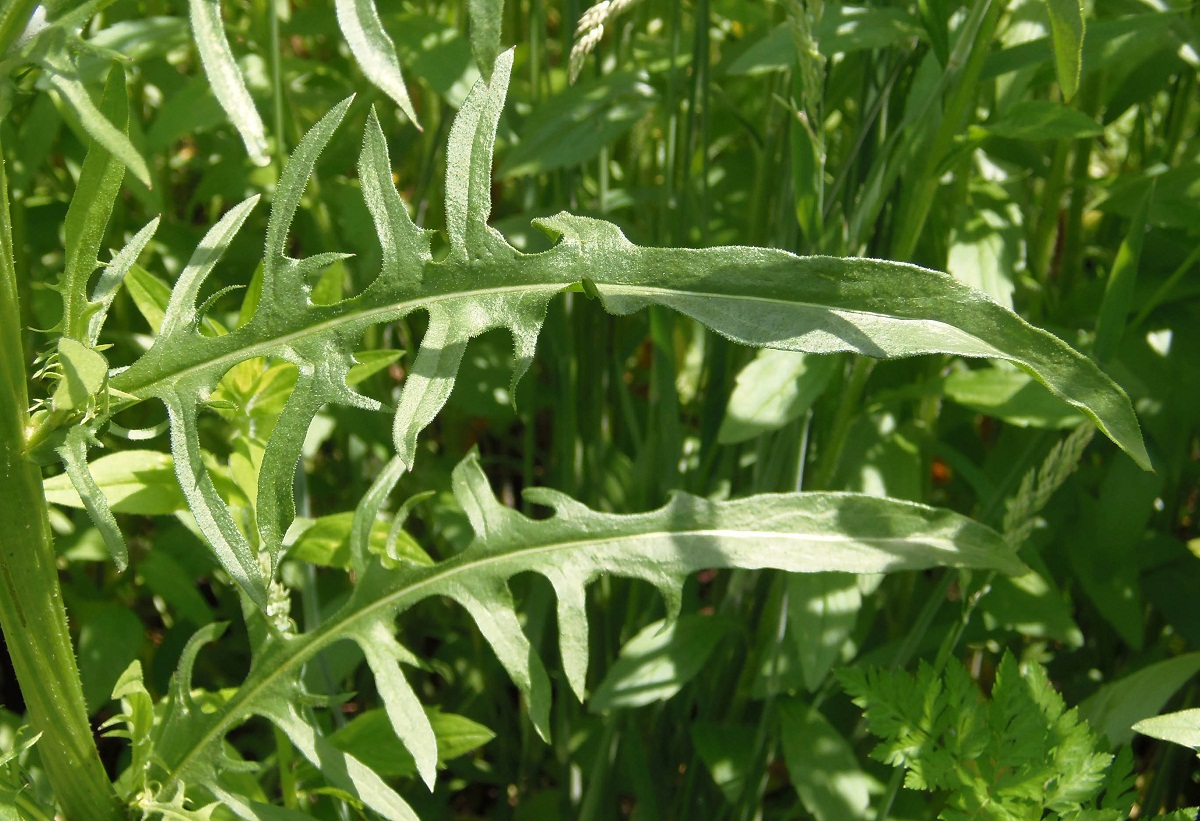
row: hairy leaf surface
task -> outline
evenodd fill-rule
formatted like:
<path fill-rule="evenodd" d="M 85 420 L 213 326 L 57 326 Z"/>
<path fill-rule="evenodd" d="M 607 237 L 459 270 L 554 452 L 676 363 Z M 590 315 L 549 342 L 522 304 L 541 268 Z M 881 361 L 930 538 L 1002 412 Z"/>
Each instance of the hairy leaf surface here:
<path fill-rule="evenodd" d="M 64 303 L 64 311 L 60 326 L 63 336 L 82 341 L 84 333 L 83 326 L 86 308 L 88 280 L 96 268 L 100 246 L 125 173 L 124 163 L 100 141 L 92 141 L 81 170 L 78 184 L 64 221 L 65 261 L 60 287 Z M 116 65 L 109 73 L 105 86 L 101 106 L 102 114 L 124 135 L 127 130 L 128 108 L 124 71 Z"/>
<path fill-rule="evenodd" d="M 339 26 L 356 60 L 369 80 L 387 94 L 414 124 L 420 127 L 403 79 L 393 42 L 384 29 L 373 0 L 336 0 L 335 7 Z"/>
<path fill-rule="evenodd" d="M 167 406 L 178 477 L 197 519 L 225 568 L 260 606 L 294 510 L 291 482 L 309 422 L 324 404 L 337 403 L 372 409 L 380 406 L 348 387 L 354 347 L 367 327 L 396 320 L 417 309 L 428 311 L 429 325 L 398 402 L 393 433 L 401 470 L 413 466 L 418 433 L 432 421 L 450 395 L 467 341 L 489 329 L 506 328 L 513 337 L 518 380 L 531 361 L 549 301 L 562 290 L 581 289 L 598 296 L 608 311 L 624 315 L 651 305 L 669 306 L 731 339 L 747 344 L 814 353 L 851 351 L 882 358 L 937 353 L 1008 359 L 1086 414 L 1143 467 L 1150 465 L 1129 400 L 1090 360 L 954 278 L 910 265 L 865 259 L 801 258 L 779 250 L 734 247 L 692 250 L 637 247 L 609 222 L 562 214 L 537 223 L 561 241 L 546 253 L 521 254 L 490 226 L 492 154 L 512 63 L 511 51 L 498 59 L 492 79 L 476 84 L 452 125 L 447 153 L 446 218 L 450 252 L 435 262 L 427 233 L 414 225 L 394 186 L 383 133 L 372 113 L 359 161 L 362 191 L 382 245 L 383 263 L 378 277 L 360 294 L 328 306 L 310 300 L 309 278 L 343 256 L 329 253 L 296 260 L 285 253 L 290 226 L 312 167 L 348 108 L 348 99 L 334 108 L 303 139 L 282 175 L 272 208 L 265 251 L 261 298 L 251 319 L 233 332 L 215 338 L 199 333 L 197 301 L 201 286 L 254 205 L 252 198 L 234 208 L 208 233 L 177 283 L 156 343 L 138 362 L 111 380 L 112 388 L 137 399 L 158 398 Z M 266 559 L 235 525 L 206 472 L 200 454 L 196 416 L 224 374 L 241 360 L 268 355 L 295 364 L 300 375 L 266 447 L 257 497 L 258 541 Z M 399 474 L 394 468 L 378 481 L 375 496 L 385 496 Z"/>
<path fill-rule="evenodd" d="M 189 11 L 195 42 L 206 74 L 210 81 L 213 92 L 240 135 L 252 162 L 265 166 L 270 160 L 267 151 L 266 131 L 235 60 L 222 24 L 219 0 L 189 0 Z"/>
<path fill-rule="evenodd" d="M 648 581 L 663 594 L 672 621 L 679 613 L 683 582 L 690 573 L 709 568 L 773 568 L 796 572 L 835 571 L 870 573 L 949 566 L 1021 572 L 1023 567 L 996 532 L 959 514 L 910 503 L 846 493 L 767 494 L 721 503 L 679 493 L 664 507 L 644 514 L 618 515 L 597 512 L 554 490 L 527 490 L 528 500 L 554 509 L 552 518 L 537 521 L 499 503 L 474 454 L 460 464 L 452 477 L 455 497 L 468 516 L 475 538 L 463 553 L 435 565 L 367 566 L 347 604 L 318 629 L 298 637 L 271 632 L 256 650 L 249 675 L 241 687 L 215 712 L 202 711 L 191 696 L 191 667 L 201 643 L 219 636 L 220 626 L 202 628 L 185 653 L 156 745 L 166 795 L 179 784 L 208 784 L 225 764 L 220 753 L 224 735 L 255 714 L 275 722 L 301 751 L 335 783 L 389 818 L 415 818 L 371 770 L 321 737 L 301 707 L 306 701 L 299 674 L 304 663 L 337 641 L 351 640 L 362 648 L 394 731 L 410 751 L 424 780 L 432 784 L 438 746 L 427 716 L 399 666 L 414 659 L 395 638 L 394 618 L 429 596 L 444 596 L 464 606 L 525 698 L 535 727 L 544 738 L 550 734 L 550 680 L 545 667 L 523 631 L 508 580 L 530 570 L 548 578 L 556 594 L 562 664 L 572 691 L 582 699 L 586 690 L 588 631 L 584 595 L 589 582 L 605 574 Z"/>

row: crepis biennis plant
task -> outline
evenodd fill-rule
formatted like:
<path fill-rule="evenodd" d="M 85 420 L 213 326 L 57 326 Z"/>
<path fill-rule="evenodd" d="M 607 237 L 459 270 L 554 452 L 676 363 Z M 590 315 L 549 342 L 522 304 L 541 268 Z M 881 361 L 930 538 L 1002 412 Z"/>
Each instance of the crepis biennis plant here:
<path fill-rule="evenodd" d="M 223 751 L 224 736 L 252 716 L 266 717 L 333 783 L 389 819 L 416 818 L 412 810 L 376 772 L 325 740 L 300 677 L 303 665 L 335 641 L 350 640 L 362 649 L 394 731 L 412 753 L 419 775 L 431 785 L 437 765 L 437 739 L 402 666 L 417 661 L 395 636 L 395 616 L 428 596 L 445 596 L 465 607 L 522 694 L 538 734 L 549 736 L 550 678 L 523 632 L 508 581 L 528 570 L 546 577 L 555 591 L 563 671 L 573 693 L 585 697 L 588 654 L 585 587 L 602 573 L 641 579 L 661 590 L 672 619 L 679 611 L 683 581 L 704 568 L 772 568 L 792 572 L 840 571 L 870 574 L 943 565 L 1020 572 L 1024 567 L 998 533 L 959 514 L 900 501 L 841 493 L 766 494 L 719 503 L 679 493 L 661 510 L 628 516 L 596 512 L 557 491 L 526 490 L 529 500 L 553 509 L 551 518 L 535 521 L 499 503 L 476 457 L 468 456 L 454 472 L 453 493 L 468 517 L 475 538 L 464 552 L 438 563 L 380 562 L 368 539 L 398 479 L 416 463 L 418 437 L 448 401 L 468 341 L 489 329 L 507 328 L 515 344 L 515 382 L 530 365 L 550 300 L 565 291 L 583 292 L 617 315 L 656 305 L 670 307 L 736 342 L 819 354 L 847 351 L 880 358 L 936 353 L 1009 360 L 1077 408 L 1145 468 L 1149 462 L 1129 400 L 1089 359 L 979 293 L 943 274 L 896 262 L 795 256 L 784 251 L 754 248 L 670 249 L 637 247 L 612 223 L 563 213 L 536 223 L 558 242 L 542 254 L 521 254 L 490 226 L 492 155 L 513 58 L 509 51 L 467 97 L 449 133 L 446 192 L 447 253 L 435 259 L 430 234 L 414 224 L 393 183 L 384 135 L 371 113 L 358 163 L 361 188 L 383 251 L 380 274 L 361 293 L 333 304 L 314 304 L 309 281 L 342 254 L 288 257 L 288 233 L 313 166 L 349 108 L 349 100 L 334 107 L 301 141 L 279 181 L 267 230 L 260 295 L 248 321 L 228 334 L 202 334 L 201 289 L 258 200 L 251 198 L 232 208 L 208 233 L 175 283 L 153 346 L 128 369 L 110 373 L 97 344 L 107 305 L 156 226 L 150 223 L 114 258 L 91 297 L 81 297 L 85 276 L 62 283 L 67 306 L 57 350 L 61 383 L 31 440 L 52 444 L 120 566 L 127 560 L 119 528 L 87 466 L 87 454 L 111 416 L 135 403 L 156 398 L 167 410 L 174 469 L 188 506 L 219 563 L 244 594 L 253 650 L 252 667 L 240 687 L 216 700 L 194 694 L 190 671 L 204 643 L 218 640 L 224 628 L 213 624 L 197 632 L 185 651 L 166 702 L 156 711 L 135 669 L 117 687 L 126 711 L 118 719 L 135 752 L 120 789 L 145 810 L 177 814 L 214 797 L 245 818 L 260 817 L 249 801 L 225 791 L 219 773 L 242 766 Z M 295 513 L 293 479 L 306 432 L 318 411 L 330 402 L 383 411 L 382 405 L 351 388 L 355 346 L 368 327 L 397 320 L 418 309 L 428 312 L 428 329 L 396 401 L 393 431 L 395 453 L 355 512 L 350 542 L 355 585 L 347 604 L 315 630 L 300 634 L 268 616 L 270 590 Z M 261 356 L 296 366 L 296 382 L 270 432 L 260 465 L 251 526 L 237 520 L 219 491 L 200 446 L 198 417 L 231 367 Z"/>

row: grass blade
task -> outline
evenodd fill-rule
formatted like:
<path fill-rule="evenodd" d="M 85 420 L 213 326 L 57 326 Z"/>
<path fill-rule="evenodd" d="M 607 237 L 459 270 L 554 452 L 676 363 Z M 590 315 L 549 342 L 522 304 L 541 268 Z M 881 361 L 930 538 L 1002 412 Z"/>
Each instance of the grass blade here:
<path fill-rule="evenodd" d="M 1106 362 L 1115 355 L 1125 330 L 1128 317 L 1133 307 L 1134 290 L 1146 229 L 1148 211 L 1156 188 L 1153 184 L 1139 204 L 1131 220 L 1129 230 L 1120 245 L 1107 282 L 1096 324 L 1094 355 L 1101 362 Z"/>

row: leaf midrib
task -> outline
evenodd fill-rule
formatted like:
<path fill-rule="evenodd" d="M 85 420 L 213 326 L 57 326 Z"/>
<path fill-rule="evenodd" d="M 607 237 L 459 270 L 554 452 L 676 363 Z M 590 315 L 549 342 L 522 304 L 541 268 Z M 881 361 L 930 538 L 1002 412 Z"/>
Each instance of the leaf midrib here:
<path fill-rule="evenodd" d="M 790 538 L 799 536 L 775 531 L 732 531 L 712 528 L 681 531 L 662 531 L 566 541 L 520 549 L 506 553 L 469 559 L 435 572 L 342 617 L 324 624 L 314 632 L 300 638 L 290 657 L 274 667 L 245 694 L 235 697 L 237 706 L 209 729 L 165 779 L 164 788 L 174 784 L 193 758 L 255 713 L 248 709 L 243 717 L 239 715 L 243 704 L 253 704 L 260 693 L 267 691 L 286 673 L 322 650 L 329 644 L 355 632 L 357 624 L 377 618 L 381 612 L 397 606 L 398 600 L 419 594 L 421 590 L 441 583 L 457 574 L 470 572 L 516 558 L 546 554 L 557 551 L 603 545 L 617 540 L 628 542 L 668 536 L 677 539 L 710 538 Z M 809 534 L 800 537 L 807 541 L 823 541 L 827 542 L 852 541 L 876 543 L 945 542 L 953 546 L 953 540 L 904 537 L 858 538 Z M 390 617 L 402 611 L 398 609 L 387 613 Z M 412 603 L 424 598 L 418 596 Z"/>
<path fill-rule="evenodd" d="M 171 383 L 218 367 L 227 370 L 242 361 L 259 356 L 269 356 L 272 352 L 293 342 L 357 323 L 369 325 L 400 318 L 417 309 L 455 300 L 470 300 L 508 293 L 547 292 L 551 296 L 581 281 L 581 276 L 571 280 L 542 284 L 526 284 L 475 289 L 423 297 L 345 313 L 282 335 L 259 341 L 171 372 L 167 375 L 132 384 L 121 379 L 129 369 L 111 377 L 112 387 L 143 399 L 157 394 L 146 391 L 161 383 Z M 862 316 L 870 316 L 897 322 L 924 322 L 950 327 L 973 338 L 979 338 L 968 331 L 932 318 L 904 318 L 879 312 L 750 294 L 733 294 L 603 282 L 596 279 L 597 284 L 608 290 L 621 291 L 638 295 L 664 295 L 778 304 L 794 308 L 802 308 Z"/>
<path fill-rule="evenodd" d="M 520 285 L 462 291 L 387 304 L 334 316 L 322 322 L 306 326 L 295 331 L 256 342 L 221 355 L 206 359 L 179 370 L 175 370 L 164 376 L 129 385 L 121 380 L 128 370 L 111 377 L 110 384 L 115 388 L 143 399 L 155 394 L 140 395 L 149 388 L 162 383 L 172 382 L 219 367 L 226 370 L 247 359 L 262 356 L 269 356 L 276 350 L 293 342 L 357 323 L 368 325 L 400 318 L 419 308 L 446 301 L 464 298 L 475 298 L 515 291 L 545 290 L 558 292 L 564 285 Z"/>

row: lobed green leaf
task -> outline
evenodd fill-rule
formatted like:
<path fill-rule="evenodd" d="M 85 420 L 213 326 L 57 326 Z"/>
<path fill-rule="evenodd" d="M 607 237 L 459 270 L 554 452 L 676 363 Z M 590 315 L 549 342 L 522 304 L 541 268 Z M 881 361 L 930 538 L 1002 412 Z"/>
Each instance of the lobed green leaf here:
<path fill-rule="evenodd" d="M 389 818 L 409 818 L 356 759 L 322 741 L 298 707 L 306 699 L 299 676 L 305 662 L 339 640 L 358 643 L 374 676 L 394 732 L 413 755 L 417 770 L 429 784 L 438 756 L 436 736 L 400 666 L 415 660 L 394 638 L 394 617 L 431 596 L 444 596 L 464 606 L 523 695 L 539 734 L 549 737 L 550 679 L 524 632 L 507 582 L 519 573 L 536 572 L 547 578 L 555 591 L 563 670 L 574 693 L 582 699 L 586 689 L 588 626 L 584 605 L 586 585 L 603 574 L 638 579 L 654 584 L 666 601 L 670 621 L 678 616 L 683 582 L 691 573 L 708 568 L 772 568 L 796 572 L 874 573 L 942 566 L 988 568 L 1017 573 L 1024 569 L 997 533 L 958 514 L 910 503 L 853 494 L 831 493 L 763 495 L 720 503 L 680 493 L 660 510 L 631 516 L 597 512 L 560 493 L 542 488 L 525 492 L 529 501 L 552 508 L 555 515 L 537 521 L 499 503 L 474 454 L 460 463 L 453 476 L 454 495 L 469 519 L 475 538 L 463 553 L 435 565 L 367 566 L 346 605 L 317 629 L 299 637 L 269 632 L 255 651 L 251 670 L 243 685 L 214 712 L 198 709 L 190 695 L 191 668 L 201 643 L 220 633 L 217 624 L 201 630 L 185 650 L 156 749 L 163 766 L 162 785 L 167 793 L 178 784 L 212 783 L 221 767 L 221 738 L 254 714 L 276 722 L 304 755 L 334 777 L 334 782 Z"/>
<path fill-rule="evenodd" d="M 746 344 L 810 353 L 850 351 L 881 358 L 938 353 L 1009 360 L 1088 416 L 1143 467 L 1150 465 L 1129 400 L 1089 359 L 953 278 L 910 265 L 875 260 L 797 257 L 779 250 L 737 247 L 688 250 L 637 247 L 611 223 L 563 214 L 536 223 L 561 241 L 545 254 L 521 254 L 489 225 L 492 153 L 513 59 L 509 51 L 498 59 L 491 81 L 477 83 L 452 125 L 447 152 L 446 221 L 450 248 L 445 259 L 433 261 L 428 234 L 414 225 L 392 182 L 385 140 L 374 114 L 368 120 L 359 166 L 364 198 L 382 242 L 383 264 L 379 276 L 358 295 L 327 306 L 312 302 L 308 279 L 343 255 L 325 254 L 298 260 L 286 255 L 287 236 L 307 178 L 350 103 L 340 103 L 304 137 L 282 175 L 269 220 L 260 299 L 252 317 L 233 332 L 213 338 L 198 331 L 196 300 L 202 284 L 255 203 L 249 199 L 230 212 L 207 235 L 173 291 L 158 338 L 145 356 L 112 380 L 113 389 L 138 399 L 157 398 L 167 405 L 178 477 L 197 519 L 224 566 L 260 606 L 294 513 L 292 479 L 308 425 L 324 403 L 379 409 L 349 386 L 354 347 L 366 328 L 424 309 L 430 325 L 400 393 L 393 431 L 400 469 L 413 466 L 418 434 L 436 417 L 451 392 L 468 340 L 492 328 L 507 328 L 514 341 L 517 380 L 529 366 L 550 299 L 586 281 L 608 311 L 623 315 L 654 304 L 674 308 L 727 337 Z M 239 532 L 207 476 L 199 452 L 195 417 L 224 374 L 241 361 L 259 356 L 277 357 L 298 367 L 297 382 L 267 444 L 259 480 L 256 541 Z M 383 498 L 396 478 L 382 476 L 373 498 Z M 261 542 L 262 566 L 250 541 Z"/>

